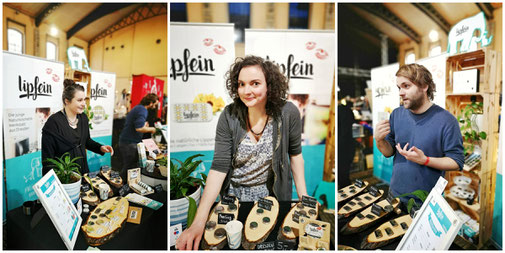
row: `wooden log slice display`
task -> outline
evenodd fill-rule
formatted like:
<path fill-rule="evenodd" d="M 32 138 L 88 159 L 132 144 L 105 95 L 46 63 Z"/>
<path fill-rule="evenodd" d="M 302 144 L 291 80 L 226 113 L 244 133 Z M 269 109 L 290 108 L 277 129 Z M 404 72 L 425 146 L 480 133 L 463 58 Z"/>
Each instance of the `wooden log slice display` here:
<path fill-rule="evenodd" d="M 268 236 L 275 226 L 277 219 L 279 211 L 279 204 L 275 197 L 270 196 L 263 198 L 272 204 L 269 210 L 260 207 L 259 203 L 263 200 L 256 201 L 253 207 L 248 216 L 244 225 L 244 232 L 242 240 L 242 244 L 243 248 L 247 250 L 251 250 L 255 249 L 256 245 L 265 241 Z"/>
<path fill-rule="evenodd" d="M 235 220 L 238 218 L 239 208 L 239 202 L 238 198 L 235 198 L 234 202 L 230 204 L 223 204 L 221 200 L 216 204 L 209 215 L 208 219 L 206 223 L 205 228 L 203 239 L 201 242 L 202 249 L 209 250 L 220 250 L 226 245 L 227 241 L 225 226 L 227 224 L 220 224 L 218 218 L 220 213 L 227 215 L 231 214 L 235 217 L 231 220 Z"/>
<path fill-rule="evenodd" d="M 95 246 L 99 246 L 104 244 L 118 234 L 125 223 L 127 219 L 129 204 L 126 198 L 116 197 L 107 200 L 99 204 L 89 215 L 85 225 L 81 226 L 88 245 Z"/>
<path fill-rule="evenodd" d="M 100 202 L 100 200 L 98 196 L 92 189 L 90 185 L 81 185 L 81 195 L 82 201 L 86 204 L 88 204 L 94 206 L 98 205 Z"/>
<path fill-rule="evenodd" d="M 368 187 L 369 183 L 366 181 L 362 181 L 356 180 L 356 182 L 339 190 L 338 191 L 338 202 L 341 202 L 354 197 L 362 192 Z"/>
<path fill-rule="evenodd" d="M 280 226 L 277 239 L 280 240 L 295 240 L 299 235 L 299 224 L 300 216 L 304 216 L 308 218 L 316 220 L 318 216 L 318 209 L 309 207 L 302 204 L 302 202 L 298 202 L 292 206 L 288 213 L 285 217 L 281 226 Z"/>
<path fill-rule="evenodd" d="M 123 181 L 121 177 L 119 175 L 113 178 L 111 178 L 112 170 L 110 167 L 106 166 L 102 166 L 101 170 L 100 168 L 100 173 L 108 182 L 108 183 L 116 188 L 121 188 L 122 184 L 123 186 Z M 104 167 L 109 167 L 107 168 Z M 116 171 L 115 173 L 117 173 Z"/>
<path fill-rule="evenodd" d="M 384 193 L 384 190 L 377 190 L 375 197 L 372 192 L 368 192 L 360 195 L 354 198 L 347 203 L 341 208 L 338 211 L 338 218 L 345 218 L 365 208 L 380 199 Z"/>
<path fill-rule="evenodd" d="M 375 206 L 371 206 L 359 213 L 341 229 L 341 234 L 348 234 L 357 233 L 364 230 L 376 222 L 381 218 L 394 211 L 398 207 L 400 202 L 398 198 L 394 198 L 391 204 L 385 199 L 373 205 L 380 207 L 379 214 L 372 212 L 372 208 Z"/>
<path fill-rule="evenodd" d="M 105 184 L 109 185 L 106 182 L 99 177 L 98 176 L 91 178 L 88 177 L 88 174 L 84 174 L 84 178 L 88 184 L 90 184 L 94 187 L 96 191 L 99 191 L 99 185 L 101 184 Z M 113 193 L 112 188 L 111 190 L 109 186 L 109 192 L 108 194 L 109 198 L 113 196 Z M 99 192 L 96 193 L 99 194 Z"/>
<path fill-rule="evenodd" d="M 386 222 L 381 225 L 374 231 L 367 236 L 363 241 L 361 245 L 361 249 L 368 249 L 372 250 L 386 245 L 396 240 L 401 238 L 406 232 L 412 223 L 411 215 L 407 214 L 400 217 L 391 220 Z"/>

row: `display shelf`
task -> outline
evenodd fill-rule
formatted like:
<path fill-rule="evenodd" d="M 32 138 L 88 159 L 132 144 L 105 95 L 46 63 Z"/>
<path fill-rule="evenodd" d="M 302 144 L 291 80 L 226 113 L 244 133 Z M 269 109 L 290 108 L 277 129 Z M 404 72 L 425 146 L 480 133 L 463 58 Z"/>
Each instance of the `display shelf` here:
<path fill-rule="evenodd" d="M 478 241 L 473 246 L 471 242 L 460 237 L 455 240 L 458 245 L 466 249 L 475 248 L 482 248 L 490 238 L 492 232 L 496 177 L 496 164 L 498 141 L 498 117 L 500 110 L 499 102 L 502 76 L 501 75 L 501 53 L 485 48 L 479 50 L 467 53 L 456 54 L 447 58 L 446 67 L 446 109 L 456 117 L 461 116 L 461 110 L 473 100 L 477 102 L 482 102 L 483 106 L 482 115 L 482 123 L 478 130 L 487 132 L 487 138 L 480 141 L 481 153 L 481 160 L 480 165 L 471 172 L 478 178 L 479 185 L 476 187 L 476 195 L 474 199 L 474 203 L 470 205 L 464 200 L 459 199 L 447 192 L 453 184 L 449 184 L 446 189 L 446 198 L 453 208 L 459 208 L 479 222 L 479 232 Z M 453 89 L 453 73 L 457 71 L 469 70 L 472 69 L 479 69 L 479 78 L 478 91 L 475 93 L 452 93 Z M 453 175 L 461 172 L 447 172 L 446 177 L 450 183 Z M 469 143 L 464 143 L 464 145 L 474 145 Z"/>

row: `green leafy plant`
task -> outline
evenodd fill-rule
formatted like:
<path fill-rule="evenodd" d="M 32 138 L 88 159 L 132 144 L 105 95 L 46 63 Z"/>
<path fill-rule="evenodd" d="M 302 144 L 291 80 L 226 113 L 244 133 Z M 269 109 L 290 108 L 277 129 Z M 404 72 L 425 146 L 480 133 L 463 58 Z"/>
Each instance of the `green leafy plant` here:
<path fill-rule="evenodd" d="M 476 119 L 478 114 L 482 114 L 483 110 L 483 102 L 475 102 L 475 97 L 471 97 L 472 102 L 470 104 L 466 105 L 464 109 L 461 110 L 461 115 L 457 118 L 460 123 L 460 129 L 462 133 L 463 139 L 468 145 L 464 145 L 464 150 L 465 154 L 471 153 L 474 151 L 475 145 L 478 145 L 479 141 L 487 139 L 487 133 L 483 131 L 479 131 L 478 127 L 476 123 Z"/>
<path fill-rule="evenodd" d="M 196 214 L 197 207 L 196 202 L 191 196 L 187 196 L 188 192 L 192 192 L 198 188 L 198 186 L 204 186 L 206 179 L 206 174 L 200 173 L 202 179 L 197 178 L 190 176 L 195 170 L 203 161 L 201 160 L 193 161 L 193 159 L 197 157 L 204 156 L 201 154 L 197 154 L 187 158 L 184 162 L 177 159 L 173 159 L 180 163 L 177 165 L 170 161 L 170 195 L 171 199 L 178 199 L 184 197 L 188 200 L 189 204 L 188 208 L 187 221 L 187 227 L 190 227 L 193 221 Z M 164 160 L 162 159 L 158 160 L 158 164 L 160 164 L 160 160 Z M 165 159 L 165 167 L 166 165 L 166 157 Z"/>
<path fill-rule="evenodd" d="M 167 166 L 167 156 L 164 156 L 160 159 L 156 160 L 157 164 L 160 166 Z"/>
<path fill-rule="evenodd" d="M 56 159 L 50 158 L 45 159 L 43 162 L 50 163 L 49 167 L 53 168 L 55 172 L 62 184 L 67 184 L 76 182 L 80 179 L 81 175 L 79 171 L 80 165 L 74 162 L 83 157 L 76 157 L 71 160 L 70 154 L 67 152 L 60 157 L 56 157 Z M 77 173 L 78 177 L 73 173 Z"/>
<path fill-rule="evenodd" d="M 94 116 L 94 114 L 91 110 L 92 107 L 89 104 L 86 108 L 85 106 L 84 112 L 86 115 L 89 121 L 89 128 L 92 129 L 93 129 L 92 124 L 92 120 Z"/>
<path fill-rule="evenodd" d="M 429 192 L 422 190 L 417 190 L 415 191 L 410 193 L 406 193 L 399 196 L 398 197 L 398 198 L 411 195 L 415 196 L 423 202 L 425 201 L 429 194 Z M 410 198 L 408 201 L 407 206 L 407 210 L 409 214 L 411 210 L 414 205 L 418 208 L 420 208 L 420 206 L 416 203 L 414 198 Z"/>
<path fill-rule="evenodd" d="M 204 156 L 201 154 L 197 154 L 187 158 L 184 162 L 177 159 L 171 159 L 170 164 L 170 195 L 171 199 L 178 199 L 183 197 L 187 194 L 190 189 L 196 189 L 199 185 L 203 186 L 205 185 L 206 175 L 200 172 L 202 179 L 190 176 L 194 171 L 203 161 L 201 160 L 193 161 L 193 159 L 197 157 Z M 176 160 L 180 165 L 177 165 L 172 162 L 172 160 Z"/>

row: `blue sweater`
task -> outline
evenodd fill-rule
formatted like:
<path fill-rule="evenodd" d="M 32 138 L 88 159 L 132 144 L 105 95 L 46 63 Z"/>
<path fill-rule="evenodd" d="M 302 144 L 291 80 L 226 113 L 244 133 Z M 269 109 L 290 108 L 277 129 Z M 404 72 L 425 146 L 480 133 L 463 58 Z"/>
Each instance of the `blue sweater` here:
<path fill-rule="evenodd" d="M 433 157 L 448 157 L 454 160 L 459 166 L 460 171 L 463 167 L 464 162 L 463 145 L 463 140 L 457 120 L 453 115 L 444 109 L 434 103 L 427 111 L 421 114 L 415 114 L 402 106 L 394 110 L 390 117 L 390 121 L 391 131 L 386 138 L 394 150 L 393 171 L 390 189 L 395 196 L 412 192 L 416 190 L 423 190 L 430 192 L 435 185 L 439 177 L 445 175 L 444 171 L 424 166 L 408 160 L 396 151 L 396 144 L 399 143 L 402 148 L 409 142 L 408 150 L 413 146 L 423 151 L 426 156 Z M 414 196 L 402 197 L 400 201 L 405 202 Z M 416 199 L 416 202 L 420 203 L 420 201 Z"/>
<path fill-rule="evenodd" d="M 119 139 L 119 143 L 126 144 L 136 144 L 142 141 L 143 133 L 137 132 L 136 129 L 144 126 L 148 115 L 148 110 L 142 105 L 140 104 L 136 106 L 128 113 L 123 130 L 121 132 Z"/>

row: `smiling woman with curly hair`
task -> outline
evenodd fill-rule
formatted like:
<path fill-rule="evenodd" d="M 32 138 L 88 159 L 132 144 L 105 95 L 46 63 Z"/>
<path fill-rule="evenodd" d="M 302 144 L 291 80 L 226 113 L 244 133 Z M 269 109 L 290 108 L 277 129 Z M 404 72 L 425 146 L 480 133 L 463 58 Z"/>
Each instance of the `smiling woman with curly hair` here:
<path fill-rule="evenodd" d="M 301 152 L 301 123 L 300 114 L 297 108 L 293 103 L 286 101 L 288 94 L 288 80 L 280 71 L 278 66 L 257 56 L 247 56 L 243 58 L 238 58 L 226 74 L 226 86 L 233 102 L 224 109 L 219 118 L 216 131 L 214 158 L 207 179 L 203 195 L 195 217 L 191 226 L 181 234 L 176 243 L 176 248 L 189 250 L 198 248 L 209 212 L 218 194 L 236 196 L 241 201 L 256 201 L 267 196 L 274 196 L 281 201 L 292 201 L 292 181 L 294 180 L 299 199 L 307 194 L 304 173 L 304 162 Z"/>

